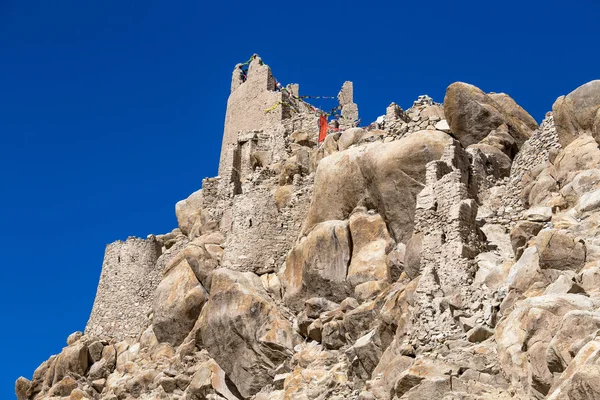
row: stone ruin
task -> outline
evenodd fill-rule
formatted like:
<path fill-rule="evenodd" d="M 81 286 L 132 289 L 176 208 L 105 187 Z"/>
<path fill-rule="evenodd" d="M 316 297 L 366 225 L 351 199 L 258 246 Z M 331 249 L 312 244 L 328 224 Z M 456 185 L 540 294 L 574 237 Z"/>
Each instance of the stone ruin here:
<path fill-rule="evenodd" d="M 264 171 L 262 167 L 282 161 L 294 150 L 290 148 L 290 137 L 292 133 L 302 131 L 310 141 L 316 142 L 319 130 L 318 121 L 319 112 L 312 110 L 299 99 L 299 85 L 291 84 L 284 90 L 279 89 L 270 69 L 257 55 L 249 64 L 246 81 L 239 80 L 239 66 L 234 70 L 231 93 L 228 99 L 218 178 L 203 181 L 204 202 L 203 206 L 228 237 L 223 257 L 224 265 L 232 269 L 257 272 L 273 272 L 284 263 L 286 253 L 296 239 L 309 203 L 311 189 L 294 170 L 291 176 L 298 175 L 297 179 L 292 179 L 291 207 L 282 208 L 277 205 L 271 189 L 261 184 L 269 176 L 260 176 Z M 353 82 L 345 82 L 338 96 L 341 111 L 340 126 L 353 127 L 358 123 L 358 107 L 353 101 Z M 309 172 L 310 160 L 306 157 L 299 162 Z M 254 237 L 257 242 L 249 243 L 247 237 Z"/>
<path fill-rule="evenodd" d="M 162 252 L 161 246 L 153 235 L 146 240 L 131 237 L 124 241 L 118 241 L 108 245 L 105 252 L 100 279 L 94 303 L 89 320 L 86 326 L 86 332 L 99 337 L 112 337 L 120 339 L 137 335 L 141 327 L 147 324 L 147 319 L 152 309 L 152 305 L 155 290 L 162 278 L 162 272 L 157 267 L 157 262 Z"/>
<path fill-rule="evenodd" d="M 477 188 L 472 164 L 474 157 L 466 152 L 455 140 L 454 143 L 446 148 L 441 159 L 427 164 L 426 183 L 424 188 L 417 197 L 414 232 L 408 244 L 409 253 L 417 246 L 418 250 L 413 258 L 418 258 L 418 266 L 410 266 L 419 270 L 421 275 L 416 291 L 420 309 L 419 322 L 414 325 L 419 328 L 412 332 L 413 336 L 419 340 L 443 341 L 462 332 L 455 320 L 454 309 L 464 309 L 463 304 L 452 304 L 458 302 L 469 302 L 474 298 L 471 288 L 477 267 L 475 258 L 484 248 L 485 237 L 477 225 L 476 218 L 478 209 L 477 198 Z"/>
<path fill-rule="evenodd" d="M 15 384 L 18 400 L 57 398 L 96 400 L 145 399 L 283 400 L 292 399 L 326 399 L 339 400 L 520 399 L 583 400 L 600 397 L 600 312 L 600 93 L 600 81 L 591 82 L 559 100 L 540 125 L 508 95 L 482 91 L 460 81 L 449 86 L 442 105 L 424 94 L 405 110 L 393 102 L 367 129 L 359 128 L 352 82 L 345 82 L 338 96 L 341 116 L 322 143 L 318 143 L 320 112 L 301 100 L 297 83 L 282 87 L 259 57 L 254 55 L 245 72 L 241 63 L 234 68 L 227 108 L 218 177 L 203 179 L 202 188 L 176 204 L 178 228 L 167 234 L 116 242 L 107 246 L 95 302 L 85 331 L 70 335 L 62 352 L 41 364 L 30 379 L 20 377 Z"/>
<path fill-rule="evenodd" d="M 312 177 L 301 178 L 297 171 L 292 171 L 290 186 L 286 188 L 287 206 L 278 205 L 271 186 L 265 184 L 271 178 L 263 167 L 285 160 L 293 150 L 289 137 L 295 132 L 303 132 L 309 140 L 315 143 L 318 136 L 318 113 L 299 100 L 299 84 L 289 84 L 285 90 L 280 90 L 269 66 L 256 55 L 249 64 L 246 78 L 242 77 L 241 63 L 235 67 L 227 106 L 218 176 L 204 179 L 198 205 L 202 208 L 206 218 L 227 236 L 222 257 L 224 266 L 235 270 L 256 272 L 260 274 L 274 272 L 284 264 L 286 255 L 297 238 L 312 195 Z M 86 331 L 95 335 L 121 338 L 135 335 L 148 321 L 147 317 L 153 301 L 152 290 L 160 283 L 161 270 L 166 264 L 167 249 L 162 242 L 170 237 L 159 237 L 159 242 L 132 238 L 125 242 L 117 242 L 107 247 L 98 292 Z M 355 127 L 358 122 L 358 107 L 353 101 L 353 82 L 345 82 L 338 95 L 341 110 L 340 127 Z M 128 260 L 118 261 L 119 257 L 113 255 L 119 252 L 130 255 L 124 258 L 139 261 L 144 257 L 148 259 L 143 268 L 127 266 Z M 121 287 L 135 295 L 122 297 L 115 295 Z M 308 173 L 311 161 L 307 157 L 301 163 Z M 157 263 L 162 251 L 166 253 L 161 262 Z"/>

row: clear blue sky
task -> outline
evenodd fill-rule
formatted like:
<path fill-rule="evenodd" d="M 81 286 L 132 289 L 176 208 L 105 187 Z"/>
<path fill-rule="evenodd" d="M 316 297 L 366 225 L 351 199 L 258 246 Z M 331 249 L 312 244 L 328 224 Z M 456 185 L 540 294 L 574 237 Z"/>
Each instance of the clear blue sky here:
<path fill-rule="evenodd" d="M 344 80 L 355 81 L 355 96 L 364 122 L 373 121 L 392 100 L 407 108 L 418 95 L 425 93 L 442 102 L 446 86 L 461 79 L 488 91 L 507 92 L 540 122 L 557 97 L 600 75 L 598 20 L 600 8 L 598 1 L 458 1 L 320 2 L 156 1 L 32 1 L 0 0 L 0 244 L 3 286 L 0 295 L 1 315 L 5 316 L 0 334 L 4 346 L 0 380 L 0 399 L 14 398 L 14 381 L 20 374 L 29 378 L 41 362 L 61 350 L 69 333 L 84 328 L 93 302 L 105 245 L 120 238 L 164 233 L 176 227 L 173 204 L 199 188 L 203 177 L 216 175 L 225 108 L 232 68 L 256 52 L 271 66 L 279 82 L 298 82 L 303 95 L 336 95 Z"/>

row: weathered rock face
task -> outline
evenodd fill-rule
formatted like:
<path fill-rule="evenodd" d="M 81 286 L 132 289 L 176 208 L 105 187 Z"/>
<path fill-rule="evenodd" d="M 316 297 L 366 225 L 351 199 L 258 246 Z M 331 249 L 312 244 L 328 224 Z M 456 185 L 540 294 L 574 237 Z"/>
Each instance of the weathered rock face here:
<path fill-rule="evenodd" d="M 492 94 L 488 95 L 475 86 L 460 82 L 448 86 L 444 103 L 444 111 L 452 132 L 465 147 L 475 144 L 483 140 L 493 131 L 504 125 L 508 127 L 508 132 L 514 139 L 519 146 L 529 138 L 537 126 L 532 117 L 505 94 Z"/>
<path fill-rule="evenodd" d="M 306 235 L 318 223 L 330 220 L 345 220 L 357 206 L 364 206 L 375 210 L 383 217 L 393 238 L 397 241 L 406 241 L 412 232 L 416 194 L 421 191 L 425 180 L 425 165 L 429 162 L 440 158 L 444 148 L 451 140 L 447 134 L 439 131 L 421 131 L 394 142 L 386 144 L 376 143 L 334 154 L 322 160 L 316 172 L 314 194 L 303 231 Z"/>
<path fill-rule="evenodd" d="M 592 137 L 584 135 L 575 139 L 565 147 L 563 151 L 557 156 L 554 163 L 556 170 L 556 180 L 563 186 L 572 181 L 579 172 L 597 168 L 600 164 L 600 149 L 598 144 Z"/>
<path fill-rule="evenodd" d="M 586 250 L 583 242 L 576 239 L 564 232 L 553 230 L 543 230 L 537 235 L 536 244 L 540 256 L 540 267 L 561 270 L 572 270 L 577 272 L 582 268 L 585 263 Z"/>
<path fill-rule="evenodd" d="M 202 222 L 202 190 L 198 190 L 190 195 L 187 199 L 182 200 L 177 203 L 175 208 L 178 225 L 184 235 L 188 235 L 192 232 L 195 225 Z"/>
<path fill-rule="evenodd" d="M 567 95 L 559 97 L 554 104 L 552 108 L 555 120 L 557 131 L 561 145 L 565 147 L 578 137 L 585 134 L 593 136 L 600 144 L 600 79 L 586 83 Z"/>
<path fill-rule="evenodd" d="M 352 253 L 351 262 L 349 266 L 347 277 L 348 282 L 353 286 L 369 281 L 380 280 L 389 281 L 391 277 L 387 262 L 387 256 L 393 244 L 384 221 L 379 214 L 369 214 L 361 210 L 352 214 L 349 220 L 349 225 L 352 241 Z"/>
<path fill-rule="evenodd" d="M 554 378 L 548 365 L 547 352 L 549 344 L 558 331 L 561 321 L 568 312 L 576 310 L 590 311 L 597 307 L 597 303 L 582 295 L 567 294 L 565 295 L 550 295 L 535 297 L 523 301 L 517 307 L 505 320 L 501 321 L 496 330 L 495 337 L 497 342 L 500 361 L 503 369 L 507 372 L 515 386 L 523 389 L 526 394 L 535 398 L 547 395 L 553 383 Z"/>
<path fill-rule="evenodd" d="M 225 373 L 214 360 L 210 359 L 199 366 L 197 371 L 192 377 L 189 385 L 185 391 L 186 398 L 194 399 L 197 398 L 206 398 L 211 395 L 216 395 L 227 400 L 240 400 L 240 396 L 236 388 L 231 386 L 225 377 Z"/>
<path fill-rule="evenodd" d="M 179 345 L 192 329 L 199 315 L 202 308 L 208 299 L 208 295 L 205 289 L 199 282 L 187 261 L 183 259 L 168 266 L 163 279 L 157 288 L 153 307 L 154 315 L 153 325 L 156 338 L 161 342 L 167 342 L 174 346 Z"/>
<path fill-rule="evenodd" d="M 593 135 L 597 130 L 596 81 L 584 86 L 556 103 L 557 128 L 550 112 L 540 126 L 506 94 L 486 94 L 471 85 L 457 83 L 449 86 L 444 106 L 423 95 L 406 111 L 394 104 L 368 128 L 357 128 L 358 110 L 348 81 L 339 94 L 341 121 L 329 123 L 327 139 L 318 144 L 319 115 L 300 98 L 298 85 L 280 86 L 260 58 L 254 56 L 248 64 L 235 66 L 228 106 L 219 177 L 203 179 L 201 189 L 175 206 L 179 227 L 166 234 L 108 245 L 93 313 L 85 331 L 71 334 L 63 351 L 39 365 L 31 379 L 19 378 L 14 387 L 18 400 L 224 400 L 381 400 L 600 399 L 600 188 L 600 149 Z"/>
<path fill-rule="evenodd" d="M 275 368 L 293 354 L 293 349 L 300 339 L 263 288 L 259 277 L 249 272 L 243 273 L 220 268 L 213 275 L 209 300 L 203 309 L 199 322 L 199 336 L 201 343 L 233 382 L 244 397 L 248 397 L 256 393 L 266 385 L 272 382 Z"/>
<path fill-rule="evenodd" d="M 286 261 L 286 269 L 280 277 L 286 289 L 284 300 L 289 306 L 297 310 L 303 308 L 305 299 L 317 296 L 327 296 L 335 301 L 341 301 L 350 294 L 350 288 L 346 280 L 350 258 L 352 251 L 350 235 L 347 222 L 341 221 L 328 221 L 319 224 L 291 250 Z"/>

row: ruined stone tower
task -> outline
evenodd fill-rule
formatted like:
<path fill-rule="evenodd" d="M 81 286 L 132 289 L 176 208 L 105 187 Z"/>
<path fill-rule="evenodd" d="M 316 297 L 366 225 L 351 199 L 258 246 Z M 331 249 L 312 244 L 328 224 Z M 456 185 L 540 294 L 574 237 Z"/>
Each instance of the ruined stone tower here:
<path fill-rule="evenodd" d="M 249 270 L 254 272 L 274 270 L 284 262 L 285 255 L 295 240 L 309 203 L 306 199 L 310 196 L 308 183 L 298 179 L 281 191 L 293 193 L 287 202 L 293 206 L 282 207 L 276 200 L 282 193 L 273 193 L 264 182 L 271 178 L 272 169 L 268 167 L 296 155 L 296 165 L 282 168 L 300 168 L 308 172 L 311 164 L 308 154 L 295 154 L 290 142 L 290 135 L 301 132 L 315 144 L 319 133 L 319 116 L 321 112 L 299 98 L 299 84 L 290 84 L 284 87 L 277 82 L 270 69 L 258 56 L 254 55 L 245 73 L 242 63 L 235 66 L 232 77 L 231 92 L 228 98 L 219 169 L 219 177 L 205 180 L 203 184 L 203 207 L 213 220 L 219 221 L 220 230 L 228 234 L 223 259 L 224 264 L 232 269 Z M 342 115 L 339 123 L 346 127 L 355 126 L 358 122 L 358 107 L 353 101 L 353 82 L 345 82 L 338 96 L 339 105 Z M 293 171 L 289 179 L 294 177 Z"/>
<path fill-rule="evenodd" d="M 219 176 L 222 176 L 231 169 L 237 149 L 239 133 L 244 132 L 277 128 L 286 115 L 288 106 L 284 103 L 284 92 L 276 90 L 276 81 L 272 74 L 270 67 L 264 63 L 260 57 L 255 56 L 248 66 L 247 76 L 244 81 L 244 75 L 241 64 L 236 65 L 232 76 L 231 93 L 228 100 L 224 128 L 219 168 Z M 278 103 L 282 105 L 268 112 L 266 110 Z"/>
<path fill-rule="evenodd" d="M 299 98 L 299 84 L 290 84 L 285 87 L 278 84 L 269 67 L 255 54 L 245 71 L 240 63 L 234 69 L 226 113 L 219 167 L 219 176 L 203 180 L 201 190 L 188 200 L 188 207 L 202 209 L 197 214 L 198 220 L 180 224 L 181 231 L 173 235 L 186 235 L 191 239 L 214 230 L 219 230 L 227 236 L 222 256 L 222 265 L 235 270 L 250 271 L 262 274 L 275 271 L 284 263 L 286 254 L 297 238 L 312 195 L 312 175 L 310 169 L 317 164 L 317 160 L 311 160 L 308 154 L 295 148 L 291 136 L 301 134 L 308 138 L 315 147 L 319 131 L 318 120 L 321 112 Z M 118 241 L 107 246 L 100 282 L 86 332 L 102 337 L 122 338 L 135 335 L 150 323 L 148 317 L 153 301 L 153 293 L 160 282 L 164 267 L 176 252 L 163 245 L 168 239 L 149 237 L 147 241 L 130 237 L 126 242 Z M 357 123 L 358 109 L 353 100 L 352 82 L 345 82 L 338 96 L 342 117 L 339 125 L 353 126 Z M 288 181 L 282 183 L 280 189 L 272 190 L 279 185 L 278 167 L 289 172 Z M 296 168 L 301 168 L 303 177 L 296 173 Z"/>
<path fill-rule="evenodd" d="M 318 112 L 311 110 L 307 104 L 299 100 L 299 85 L 291 84 L 283 88 L 274 77 L 269 66 L 265 64 L 259 56 L 254 55 L 246 73 L 242 70 L 242 64 L 237 64 L 233 72 L 230 95 L 228 99 L 218 174 L 223 179 L 240 179 L 235 175 L 242 173 L 241 169 L 250 164 L 249 157 L 255 151 L 263 151 L 262 157 L 269 161 L 275 161 L 285 153 L 285 137 L 300 128 L 314 135 L 318 134 Z M 358 125 L 358 107 L 353 100 L 353 82 L 345 81 L 337 97 L 341 113 L 340 126 L 346 128 Z M 260 131 L 267 135 L 257 135 Z"/>
<path fill-rule="evenodd" d="M 161 272 L 157 267 L 157 261 L 161 254 L 161 247 L 154 237 L 150 236 L 147 240 L 131 237 L 124 241 L 117 241 L 108 245 L 105 252 L 101 275 L 91 315 L 86 327 L 86 333 L 102 337 L 110 337 L 118 339 L 138 336 L 140 329 L 149 323 L 147 317 L 151 309 L 155 290 L 162 278 Z"/>

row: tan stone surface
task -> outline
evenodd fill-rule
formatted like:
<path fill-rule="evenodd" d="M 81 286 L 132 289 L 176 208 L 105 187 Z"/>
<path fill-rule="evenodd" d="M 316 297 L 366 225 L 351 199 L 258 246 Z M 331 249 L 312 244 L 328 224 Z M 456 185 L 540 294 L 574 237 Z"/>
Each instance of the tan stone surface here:
<path fill-rule="evenodd" d="M 444 103 L 444 113 L 452 131 L 462 145 L 466 147 L 479 142 L 502 125 L 506 124 L 510 134 L 520 146 L 526 140 L 530 137 L 534 129 L 531 116 L 527 113 L 505 94 L 493 95 L 488 95 L 475 86 L 461 82 L 455 82 L 447 88 Z"/>
<path fill-rule="evenodd" d="M 262 286 L 260 278 L 249 272 L 238 272 L 220 268 L 213 275 L 209 301 L 205 306 L 199 320 L 201 343 L 233 382 L 244 397 L 255 394 L 265 385 L 271 382 L 274 376 L 274 369 L 286 358 L 292 355 L 292 350 L 299 340 L 288 322 L 279 311 Z"/>
<path fill-rule="evenodd" d="M 598 128 L 598 111 L 600 108 L 600 80 L 594 80 L 583 85 L 567 95 L 559 97 L 554 104 L 552 108 L 554 114 L 560 142 L 564 148 L 579 136 L 583 134 L 593 134 L 597 141 L 600 137 Z"/>
<path fill-rule="evenodd" d="M 198 280 L 192 269 L 185 259 L 170 267 L 157 289 L 153 307 L 154 316 L 153 321 L 154 332 L 159 342 L 167 342 L 173 345 L 180 344 L 192 328 L 208 298 L 206 290 Z"/>
<path fill-rule="evenodd" d="M 284 300 L 292 309 L 299 310 L 304 306 L 304 300 L 316 296 L 326 296 L 334 301 L 341 301 L 351 293 L 350 288 L 346 280 L 351 254 L 351 238 L 347 222 L 331 220 L 317 225 L 306 238 L 302 239 L 290 252 L 286 261 L 285 271 L 279 276 L 285 288 Z"/>
<path fill-rule="evenodd" d="M 179 228 L 144 240 L 132 238 L 108 246 L 94 308 L 85 332 L 73 332 L 62 352 L 39 365 L 30 380 L 20 378 L 14 387 L 18 399 L 161 400 L 386 400 L 599 399 L 600 265 L 600 184 L 598 139 L 600 122 L 594 82 L 557 101 L 556 116 L 549 112 L 540 126 L 506 94 L 486 94 L 469 84 L 451 84 L 443 105 L 423 94 L 405 111 L 393 103 L 377 121 L 360 130 L 352 83 L 345 82 L 339 95 L 342 119 L 331 123 L 326 141 L 317 144 L 318 113 L 298 100 L 299 86 L 294 83 L 278 90 L 269 68 L 254 56 L 246 81 L 240 64 L 233 70 L 218 177 L 202 179 L 202 188 L 175 206 Z"/>
<path fill-rule="evenodd" d="M 349 219 L 349 227 L 351 235 L 352 245 L 352 252 L 351 261 L 348 269 L 347 278 L 348 282 L 353 286 L 369 281 L 386 280 L 390 280 L 390 272 L 387 263 L 387 256 L 393 244 L 385 223 L 379 214 L 369 214 L 363 211 L 359 211 L 352 214 Z"/>
<path fill-rule="evenodd" d="M 384 219 L 392 236 L 398 241 L 405 241 L 410 237 L 413 221 L 416 195 L 422 188 L 425 178 L 425 165 L 429 162 L 440 158 L 445 146 L 451 140 L 448 135 L 439 131 L 421 131 L 410 136 L 387 144 L 375 143 L 337 153 L 322 160 L 316 173 L 314 195 L 303 230 L 306 234 L 319 222 L 336 219 L 341 220 L 347 219 L 356 206 L 362 205 L 376 210 Z"/>

